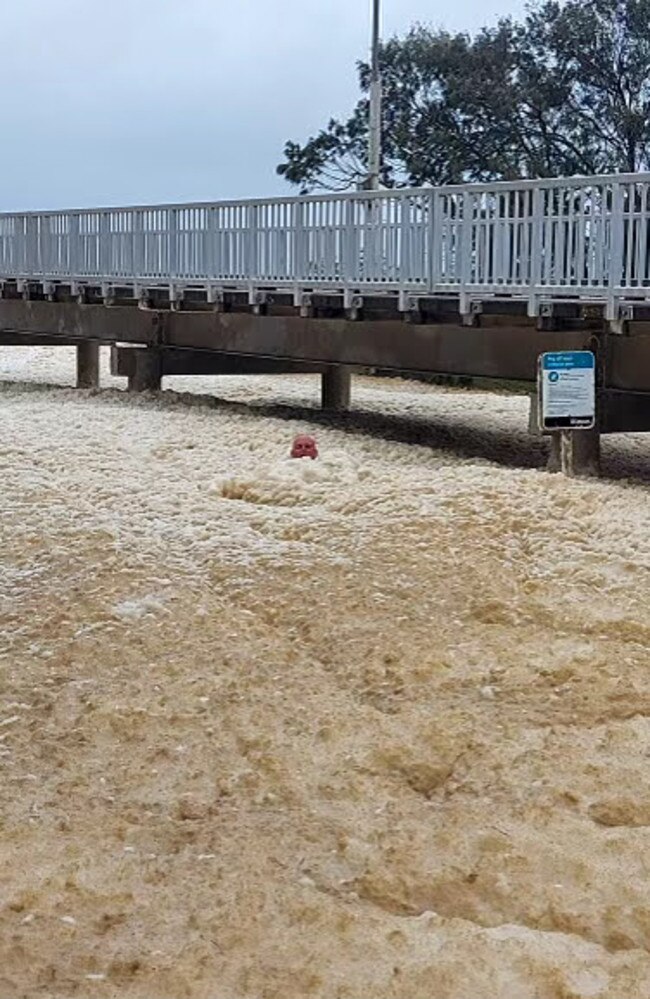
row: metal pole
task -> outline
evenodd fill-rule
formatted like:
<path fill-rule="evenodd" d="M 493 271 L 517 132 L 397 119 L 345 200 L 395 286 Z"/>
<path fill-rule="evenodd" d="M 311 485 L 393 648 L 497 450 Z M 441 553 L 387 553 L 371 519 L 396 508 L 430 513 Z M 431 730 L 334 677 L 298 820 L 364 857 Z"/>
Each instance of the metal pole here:
<path fill-rule="evenodd" d="M 381 111 L 382 85 L 379 58 L 380 44 L 380 0 L 373 0 L 370 99 L 369 124 L 368 173 L 368 189 L 373 190 L 379 189 L 379 185 L 381 161 Z"/>

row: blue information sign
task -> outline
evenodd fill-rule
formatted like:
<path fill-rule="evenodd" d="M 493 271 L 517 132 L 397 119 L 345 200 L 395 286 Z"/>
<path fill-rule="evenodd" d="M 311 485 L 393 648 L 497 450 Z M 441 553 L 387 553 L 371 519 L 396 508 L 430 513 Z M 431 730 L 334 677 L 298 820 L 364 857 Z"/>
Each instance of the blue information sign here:
<path fill-rule="evenodd" d="M 542 429 L 547 430 L 580 429 L 590 429 L 595 426 L 596 416 L 596 356 L 590 351 L 560 351 L 546 353 L 541 356 L 539 386 L 541 405 Z"/>

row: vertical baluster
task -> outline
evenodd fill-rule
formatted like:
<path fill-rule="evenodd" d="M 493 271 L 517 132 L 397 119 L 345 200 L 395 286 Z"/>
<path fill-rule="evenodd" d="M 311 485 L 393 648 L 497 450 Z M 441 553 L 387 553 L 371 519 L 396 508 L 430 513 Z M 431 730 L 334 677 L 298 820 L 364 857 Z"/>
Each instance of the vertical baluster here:
<path fill-rule="evenodd" d="M 392 280 L 397 280 L 402 288 L 413 283 L 415 270 L 413 254 L 412 221 L 412 208 L 406 195 L 401 195 L 393 200 L 393 210 L 396 214 L 396 219 L 391 227 L 391 233 L 395 238 L 392 248 L 393 264 Z"/>
<path fill-rule="evenodd" d="M 641 182 L 636 185 L 636 196 L 638 203 L 638 208 L 636 226 L 636 246 L 635 265 L 634 269 L 635 275 L 635 283 L 637 287 L 642 287 L 645 280 L 645 259 L 647 244 L 647 233 L 646 190 L 645 185 Z"/>
<path fill-rule="evenodd" d="M 331 205 L 329 199 L 322 201 L 322 213 L 323 255 L 323 279 L 328 282 L 332 280 L 333 274 L 332 235 L 331 216 Z"/>
<path fill-rule="evenodd" d="M 211 206 L 205 210 L 202 258 L 202 268 L 204 275 L 207 280 L 217 278 L 218 268 L 216 260 L 217 251 L 216 230 L 218 208 Z"/>
<path fill-rule="evenodd" d="M 439 196 L 435 190 L 425 196 L 423 207 L 424 213 L 423 218 L 424 238 L 426 258 L 426 269 L 423 275 L 426 290 L 433 293 L 439 281 L 440 269 L 440 235 L 438 221 L 437 200 Z"/>
<path fill-rule="evenodd" d="M 250 281 L 254 281 L 259 277 L 261 268 L 259 237 L 259 209 L 257 205 L 251 205 L 248 214 L 247 222 L 249 251 L 245 277 Z"/>
<path fill-rule="evenodd" d="M 494 219 L 494 232 L 495 236 L 494 255 L 494 285 L 502 284 L 504 271 L 504 223 L 503 219 L 505 194 L 497 192 L 495 196 Z"/>
<path fill-rule="evenodd" d="M 530 189 L 526 189 L 521 192 L 520 248 L 519 261 L 518 286 L 530 286 L 530 230 L 531 214 L 532 192 Z"/>
<path fill-rule="evenodd" d="M 347 196 L 343 203 L 342 257 L 341 266 L 341 282 L 345 284 L 352 282 L 355 271 L 355 246 L 356 242 L 354 229 L 355 223 L 355 202 L 353 196 Z"/>
<path fill-rule="evenodd" d="M 443 249 L 445 206 L 444 196 L 434 189 L 431 193 L 428 200 L 428 229 L 429 251 L 429 291 L 434 294 L 443 279 L 445 271 L 445 264 L 443 254 Z"/>
<path fill-rule="evenodd" d="M 543 253 L 541 263 L 541 285 L 546 286 L 553 284 L 554 266 L 554 218 L 555 190 L 552 186 L 544 190 L 543 197 L 542 224 L 542 235 L 543 239 L 542 248 Z"/>
<path fill-rule="evenodd" d="M 565 188 L 557 187 L 557 201 L 556 210 L 557 210 L 555 254 L 554 260 L 556 268 L 554 285 L 563 286 L 565 278 L 565 247 L 566 243 L 565 236 Z"/>
<path fill-rule="evenodd" d="M 502 282 L 503 285 L 508 285 L 512 283 L 512 276 L 514 252 L 514 233 L 515 227 L 514 210 L 515 195 L 512 190 L 507 190 L 504 196 L 504 220 L 503 224 L 504 232 L 504 252 Z"/>
<path fill-rule="evenodd" d="M 485 282 L 486 240 L 485 217 L 486 194 L 480 194 L 477 199 L 475 233 L 476 231 L 475 262 L 475 284 L 483 286 Z"/>
<path fill-rule="evenodd" d="M 606 212 L 605 191 L 603 185 L 594 185 L 591 190 L 589 256 L 588 283 L 590 287 L 603 285 L 603 244 Z"/>
<path fill-rule="evenodd" d="M 40 216 L 39 235 L 39 274 L 44 277 L 52 277 L 54 268 L 53 249 L 52 222 L 52 216 L 45 214 Z"/>
<path fill-rule="evenodd" d="M 23 265 L 24 273 L 28 277 L 34 275 L 38 267 L 38 216 L 29 214 L 26 218 L 26 234 L 25 257 Z"/>
<path fill-rule="evenodd" d="M 585 285 L 586 269 L 585 250 L 586 242 L 586 224 L 587 220 L 586 211 L 586 192 L 584 187 L 579 188 L 577 204 L 578 210 L 576 224 L 576 239 L 574 244 L 574 248 L 576 265 L 576 283 L 579 289 Z"/>
<path fill-rule="evenodd" d="M 633 282 L 633 265 L 634 259 L 636 227 L 635 210 L 635 186 L 633 183 L 626 186 L 627 197 L 625 201 L 624 220 L 624 241 L 623 264 L 623 278 L 622 283 L 625 288 L 629 288 Z"/>
<path fill-rule="evenodd" d="M 576 190 L 571 186 L 567 186 L 567 225 L 566 248 L 566 283 L 570 286 L 576 284 L 576 267 L 575 244 L 575 206 Z"/>
<path fill-rule="evenodd" d="M 650 244 L 648 238 L 648 229 L 650 225 L 650 215 L 648 211 L 648 194 L 650 190 L 646 181 L 641 181 L 640 185 L 641 189 L 641 200 L 643 208 L 643 219 L 641 223 L 643 230 L 642 250 L 641 257 L 639 261 L 639 279 L 643 287 L 647 287 L 650 282 L 650 272 L 648 256 L 649 256 Z"/>
<path fill-rule="evenodd" d="M 504 193 L 503 204 L 503 268 L 501 280 L 502 287 L 510 284 L 512 279 L 513 262 L 514 254 L 514 242 L 515 220 L 514 210 L 515 206 L 515 194 L 511 189 Z"/>

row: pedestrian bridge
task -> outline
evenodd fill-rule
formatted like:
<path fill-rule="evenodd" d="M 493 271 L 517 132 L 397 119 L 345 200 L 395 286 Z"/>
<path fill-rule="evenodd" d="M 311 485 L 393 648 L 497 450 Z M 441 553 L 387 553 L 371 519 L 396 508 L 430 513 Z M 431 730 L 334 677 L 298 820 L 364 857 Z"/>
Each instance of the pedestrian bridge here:
<path fill-rule="evenodd" d="M 79 386 L 97 385 L 99 344 L 111 344 L 113 372 L 127 377 L 132 390 L 158 389 L 165 374 L 295 371 L 321 372 L 325 407 L 344 410 L 350 402 L 350 372 L 366 368 L 535 381 L 539 357 L 545 351 L 589 349 L 598 356 L 598 433 L 650 429 L 650 173 L 554 179 L 211 203 L 0 214 L 0 344 L 76 344 Z"/>
<path fill-rule="evenodd" d="M 0 216 L 0 283 L 16 282 L 21 293 L 28 287 L 54 297 L 61 285 L 82 297 L 87 288 L 98 289 L 105 299 L 128 293 L 139 301 L 162 289 L 173 305 L 190 295 L 218 305 L 233 292 L 245 293 L 251 306 L 265 305 L 270 295 L 289 294 L 295 308 L 310 308 L 315 294 L 339 297 L 347 310 L 361 307 L 364 297 L 386 296 L 402 312 L 417 311 L 421 298 L 455 298 L 462 318 L 480 312 L 484 301 L 521 301 L 532 318 L 547 313 L 554 303 L 579 302 L 603 307 L 607 321 L 630 317 L 635 305 L 650 302 L 650 173 L 329 195 L 246 201 L 4 214 Z"/>

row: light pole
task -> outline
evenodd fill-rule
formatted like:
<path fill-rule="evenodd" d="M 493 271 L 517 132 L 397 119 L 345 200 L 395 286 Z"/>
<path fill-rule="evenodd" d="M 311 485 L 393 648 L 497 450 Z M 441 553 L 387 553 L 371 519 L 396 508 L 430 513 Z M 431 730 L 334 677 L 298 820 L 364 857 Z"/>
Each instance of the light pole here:
<path fill-rule="evenodd" d="M 370 97 L 369 124 L 368 173 L 367 185 L 369 190 L 379 190 L 381 159 L 381 113 L 382 85 L 379 59 L 380 39 L 380 0 L 372 0 L 373 6 L 372 29 Z"/>

